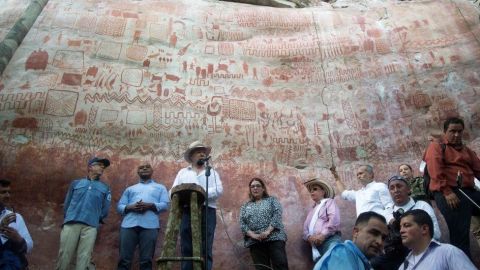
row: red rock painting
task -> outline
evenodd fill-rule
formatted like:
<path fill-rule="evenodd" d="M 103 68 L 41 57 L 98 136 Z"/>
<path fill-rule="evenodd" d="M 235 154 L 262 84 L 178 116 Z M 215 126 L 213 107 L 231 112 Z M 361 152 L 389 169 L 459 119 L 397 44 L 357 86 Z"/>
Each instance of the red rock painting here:
<path fill-rule="evenodd" d="M 98 269 L 113 269 L 117 265 L 120 217 L 114 209 L 124 188 L 136 181 L 135 168 L 144 159 L 152 163 L 156 179 L 170 187 L 178 170 L 185 165 L 182 152 L 192 141 L 201 140 L 213 147 L 212 162 L 223 178 L 225 193 L 219 202 L 218 221 L 214 249 L 214 269 L 251 269 L 251 259 L 238 226 L 239 207 L 248 197 L 247 181 L 254 176 L 265 177 L 270 193 L 278 197 L 283 207 L 290 269 L 297 270 L 311 269 L 309 248 L 301 238 L 301 225 L 311 204 L 309 195 L 302 182 L 315 175 L 333 184 L 328 168 L 334 164 L 349 187 L 359 187 L 354 172 L 358 164 L 374 164 L 376 179 L 383 181 L 396 172 L 397 164 L 405 162 L 417 168 L 430 136 L 442 134 L 442 121 L 451 116 L 460 116 L 466 120 L 465 142 L 479 153 L 480 137 L 480 57 L 478 9 L 470 0 L 446 1 L 373 1 L 361 4 L 354 0 L 312 1 L 312 7 L 297 9 L 282 9 L 220 1 L 156 0 L 96 1 L 86 0 L 68 1 L 50 0 L 8 65 L 0 80 L 0 176 L 14 180 L 14 201 L 26 220 L 36 245 L 29 259 L 31 269 L 53 269 L 57 254 L 64 196 L 71 180 L 85 176 L 85 162 L 93 155 L 108 156 L 113 163 L 103 177 L 111 185 L 113 202 L 106 224 L 101 227 L 93 256 Z M 0 36 L 7 32 L 22 10 L 19 1 L 6 1 L 8 8 L 0 10 Z M 355 206 L 337 198 L 342 214 L 342 232 L 345 239 L 350 237 L 355 215 Z M 162 227 L 155 252 L 159 255 L 164 232 Z M 296 169 L 295 161 L 305 159 L 306 169 Z M 474 245 L 474 258 L 479 266 L 480 250 Z M 168 215 L 160 217 L 164 227 Z"/>

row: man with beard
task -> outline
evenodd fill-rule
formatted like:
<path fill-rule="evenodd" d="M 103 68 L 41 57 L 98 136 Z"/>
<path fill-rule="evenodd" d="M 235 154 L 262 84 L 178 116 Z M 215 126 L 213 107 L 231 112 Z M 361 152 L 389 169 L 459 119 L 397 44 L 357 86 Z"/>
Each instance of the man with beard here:
<path fill-rule="evenodd" d="M 149 163 L 144 163 L 138 166 L 137 172 L 140 178 L 139 183 L 127 188 L 122 195 L 118 203 L 117 210 L 123 217 L 120 233 L 120 259 L 118 263 L 118 270 L 127 270 L 131 269 L 133 256 L 137 245 L 139 246 L 139 270 L 152 270 L 152 259 L 154 254 L 158 234 L 160 226 L 158 215 L 169 207 L 169 196 L 165 186 L 156 182 L 152 179 L 153 169 Z"/>
<path fill-rule="evenodd" d="M 347 240 L 343 243 L 339 243 L 330 248 L 326 253 L 316 264 L 313 270 L 370 270 L 372 267 L 369 261 L 372 258 L 381 254 L 383 250 L 383 243 L 388 233 L 388 231 L 385 218 L 377 213 L 372 211 L 368 211 L 359 215 L 355 223 L 353 230 L 353 241 Z"/>
<path fill-rule="evenodd" d="M 213 258 L 212 250 L 215 230 L 216 226 L 216 202 L 223 192 L 223 186 L 219 175 L 214 169 L 210 169 L 211 174 L 208 179 L 208 198 L 206 207 L 202 207 L 202 253 L 207 261 L 207 270 L 211 270 L 212 266 Z M 206 161 L 209 157 L 211 151 L 211 147 L 205 145 L 198 141 L 194 141 L 184 153 L 184 159 L 191 165 L 180 170 L 177 175 L 172 186 L 172 189 L 178 185 L 183 184 L 191 183 L 199 185 L 205 190 L 207 189 L 207 183 L 206 172 L 208 168 L 206 166 Z M 189 206 L 183 206 L 182 217 L 180 230 L 181 238 L 181 251 L 182 257 L 191 257 L 193 253 L 192 246 L 191 216 Z M 191 270 L 193 267 L 192 261 L 182 261 L 181 270 Z M 205 218 L 207 221 L 207 235 L 205 240 L 205 238 Z M 208 241 L 208 247 L 205 255 L 205 241 Z"/>

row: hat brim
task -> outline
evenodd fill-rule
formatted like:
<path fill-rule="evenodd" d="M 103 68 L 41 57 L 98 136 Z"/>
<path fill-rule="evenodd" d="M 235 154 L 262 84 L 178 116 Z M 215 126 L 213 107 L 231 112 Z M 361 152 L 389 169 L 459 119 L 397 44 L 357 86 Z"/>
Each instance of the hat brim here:
<path fill-rule="evenodd" d="M 89 166 L 94 163 L 102 163 L 106 169 L 109 165 L 110 167 L 110 161 L 108 159 L 102 158 L 95 158 L 95 159 L 90 161 L 88 164 Z"/>
<path fill-rule="evenodd" d="M 320 186 L 325 192 L 325 198 L 332 198 L 332 200 L 335 196 L 335 192 L 331 185 L 330 185 L 323 181 L 317 178 L 313 178 L 305 182 L 304 184 L 308 190 L 311 186 L 316 185 Z"/>
<path fill-rule="evenodd" d="M 190 148 L 186 150 L 184 154 L 184 158 L 187 162 L 192 163 L 191 156 L 194 151 L 200 149 L 205 149 L 206 154 L 207 156 L 209 155 L 211 151 L 211 147 L 207 146 L 198 146 L 196 147 Z"/>

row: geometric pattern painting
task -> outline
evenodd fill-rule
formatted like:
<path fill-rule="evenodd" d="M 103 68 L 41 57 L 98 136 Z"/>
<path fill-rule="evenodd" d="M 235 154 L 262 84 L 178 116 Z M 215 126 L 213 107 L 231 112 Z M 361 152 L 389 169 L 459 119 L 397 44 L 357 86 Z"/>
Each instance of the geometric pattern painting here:
<path fill-rule="evenodd" d="M 78 98 L 78 93 L 70 91 L 60 90 L 49 90 L 47 96 L 45 104 L 44 113 L 48 115 L 59 116 L 73 116 Z"/>

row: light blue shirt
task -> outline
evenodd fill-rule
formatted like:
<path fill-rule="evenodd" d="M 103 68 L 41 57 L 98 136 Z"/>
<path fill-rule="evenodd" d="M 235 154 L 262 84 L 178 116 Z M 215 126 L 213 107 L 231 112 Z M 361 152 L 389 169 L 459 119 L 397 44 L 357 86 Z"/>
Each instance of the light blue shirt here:
<path fill-rule="evenodd" d="M 424 253 L 414 258 L 413 254 L 410 251 L 403 264 L 399 268 L 399 270 L 429 270 L 433 269 L 438 270 L 475 270 L 477 269 L 463 251 L 453 245 L 440 243 L 434 240 L 432 240 Z"/>
<path fill-rule="evenodd" d="M 100 222 L 108 215 L 111 201 L 111 192 L 108 185 L 98 180 L 90 180 L 86 178 L 76 180 L 70 185 L 64 204 L 64 224 L 72 222 L 77 223 L 82 223 L 94 227 L 98 227 Z"/>
<path fill-rule="evenodd" d="M 347 240 L 343 243 L 339 243 L 335 245 L 327 251 L 315 265 L 313 270 L 370 270 L 371 268 L 369 261 L 361 251 L 357 247 L 352 241 Z"/>
<path fill-rule="evenodd" d="M 151 179 L 143 182 L 141 179 L 139 183 L 127 188 L 122 195 L 118 203 L 117 210 L 120 214 L 124 216 L 121 226 L 123 228 L 130 228 L 138 226 L 147 229 L 156 229 L 160 227 L 158 215 L 159 213 L 168 209 L 170 202 L 168 192 L 164 185 L 155 182 L 155 181 Z M 133 204 L 141 200 L 146 203 L 155 203 L 156 211 L 149 210 L 143 213 L 133 212 L 129 212 L 125 214 L 125 209 L 127 205 Z"/>

